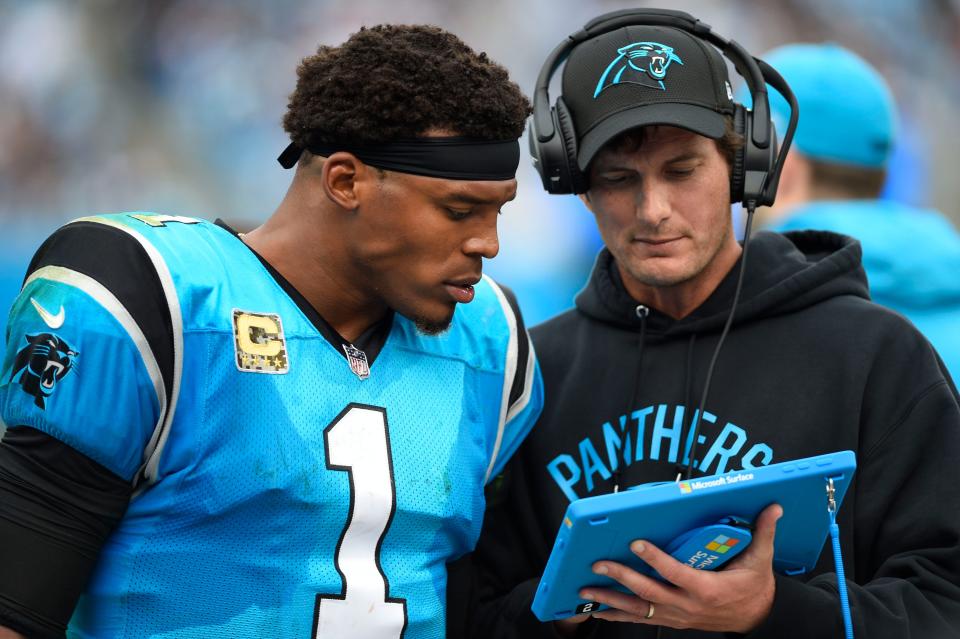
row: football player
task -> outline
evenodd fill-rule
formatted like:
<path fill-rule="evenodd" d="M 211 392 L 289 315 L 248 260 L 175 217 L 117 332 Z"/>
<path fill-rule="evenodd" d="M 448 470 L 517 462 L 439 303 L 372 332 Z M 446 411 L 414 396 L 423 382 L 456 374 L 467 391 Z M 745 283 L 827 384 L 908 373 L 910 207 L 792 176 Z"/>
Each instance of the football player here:
<path fill-rule="evenodd" d="M 498 212 L 515 195 L 520 135 L 531 105 L 502 67 L 435 26 L 382 26 L 360 30 L 338 47 L 322 46 L 302 63 L 284 122 L 291 141 L 280 162 L 295 172 L 289 191 L 268 221 L 245 236 L 219 222 L 143 212 L 82 218 L 56 231 L 37 251 L 11 315 L 0 382 L 0 414 L 9 427 L 0 447 L 0 597 L 0 637 L 237 637 L 425 638 L 444 636 L 445 563 L 473 548 L 483 516 L 485 483 L 498 473 L 540 412 L 543 386 L 524 324 L 511 293 L 481 274 L 482 259 L 496 256 Z"/>

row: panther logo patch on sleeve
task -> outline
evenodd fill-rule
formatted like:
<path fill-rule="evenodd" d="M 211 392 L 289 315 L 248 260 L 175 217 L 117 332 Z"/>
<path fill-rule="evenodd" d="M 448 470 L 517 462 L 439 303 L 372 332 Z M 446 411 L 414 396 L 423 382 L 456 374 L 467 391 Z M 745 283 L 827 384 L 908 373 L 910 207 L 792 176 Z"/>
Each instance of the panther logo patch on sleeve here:
<path fill-rule="evenodd" d="M 24 391 L 34 397 L 34 403 L 41 409 L 45 409 L 45 399 L 52 394 L 57 383 L 65 377 L 75 365 L 79 353 L 58 336 L 47 332 L 34 335 L 25 335 L 27 343 L 16 355 L 10 382 L 23 371 L 18 380 Z"/>

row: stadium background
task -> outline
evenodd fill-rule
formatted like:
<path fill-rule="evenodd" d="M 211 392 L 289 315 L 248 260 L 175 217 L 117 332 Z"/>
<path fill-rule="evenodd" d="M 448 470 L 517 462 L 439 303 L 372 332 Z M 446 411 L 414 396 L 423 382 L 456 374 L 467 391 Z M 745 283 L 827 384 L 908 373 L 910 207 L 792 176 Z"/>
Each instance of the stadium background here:
<path fill-rule="evenodd" d="M 322 43 L 337 44 L 361 26 L 384 22 L 433 23 L 448 29 L 506 66 L 528 95 L 545 55 L 563 38 L 600 13 L 627 7 L 666 5 L 691 12 L 756 55 L 784 42 L 833 40 L 850 47 L 879 67 L 890 81 L 901 107 L 901 143 L 897 151 L 886 196 L 945 211 L 956 223 L 960 218 L 960 183 L 955 166 L 960 127 L 960 0 L 723 0 L 656 3 L 589 0 L 328 0 L 307 2 L 230 0 L 128 2 L 123 0 L 33 1 L 0 0 L 0 327 L 5 326 L 7 313 L 33 250 L 55 227 L 70 219 L 93 213 L 140 210 L 227 220 L 238 226 L 254 226 L 274 210 L 291 178 L 274 160 L 287 143 L 280 124 L 299 60 Z M 516 291 L 529 324 L 534 324 L 569 306 L 584 281 L 600 242 L 589 214 L 573 196 L 549 197 L 542 193 L 523 141 L 519 194 L 501 218 L 501 253 L 485 270 Z"/>

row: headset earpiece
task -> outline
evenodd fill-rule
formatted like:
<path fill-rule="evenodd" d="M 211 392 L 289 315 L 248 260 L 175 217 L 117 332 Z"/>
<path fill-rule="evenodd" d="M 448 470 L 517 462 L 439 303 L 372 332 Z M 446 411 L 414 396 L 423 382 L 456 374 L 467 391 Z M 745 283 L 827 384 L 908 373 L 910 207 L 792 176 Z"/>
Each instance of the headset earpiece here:
<path fill-rule="evenodd" d="M 547 115 L 550 119 L 553 132 L 542 140 L 537 125 L 537 118 L 532 118 L 528 128 L 528 140 L 531 154 L 535 167 L 541 178 L 544 189 L 551 194 L 565 194 L 571 192 L 569 167 L 566 156 L 565 145 L 554 109 L 550 108 Z"/>
<path fill-rule="evenodd" d="M 528 128 L 528 138 L 531 155 L 534 161 L 534 165 L 540 175 L 544 189 L 551 194 L 559 194 L 582 193 L 586 191 L 586 179 L 576 164 L 577 150 L 577 139 L 569 112 L 561 97 L 554 107 L 550 108 L 549 114 L 553 125 L 553 134 L 545 140 L 541 140 L 541 134 L 538 130 L 536 117 L 532 119 Z"/>
<path fill-rule="evenodd" d="M 749 143 L 745 134 L 746 125 L 745 120 L 748 116 L 746 109 L 740 104 L 736 102 L 733 118 L 734 130 L 736 134 L 740 136 L 743 141 L 743 145 L 734 152 L 732 164 L 730 171 L 730 199 L 731 203 L 738 203 L 743 201 L 744 177 L 744 163 L 746 151 L 746 145 Z"/>
<path fill-rule="evenodd" d="M 581 172 L 577 163 L 578 149 L 576 134 L 571 116 L 561 95 L 557 100 L 553 112 L 556 129 L 563 146 L 564 152 L 563 159 L 566 165 L 566 173 L 568 177 L 568 188 L 563 192 L 577 194 L 587 192 L 587 180 L 585 175 Z"/>
<path fill-rule="evenodd" d="M 741 200 L 745 206 L 751 202 L 756 206 L 769 206 L 773 203 L 779 178 L 780 167 L 777 162 L 778 149 L 774 125 L 770 121 L 770 143 L 765 147 L 760 147 L 755 144 L 752 138 L 752 133 L 754 122 L 754 112 L 747 112 L 741 105 L 737 106 L 744 111 L 744 134 L 745 144 L 741 150 L 743 159 L 741 193 Z"/>
<path fill-rule="evenodd" d="M 744 146 L 735 153 L 730 179 L 731 202 L 755 206 L 769 205 L 773 203 L 784 159 L 795 131 L 798 113 L 795 97 L 782 77 L 764 62 L 751 56 L 735 41 L 722 38 L 708 26 L 687 13 L 669 10 L 640 9 L 611 12 L 592 20 L 580 31 L 571 35 L 551 52 L 539 73 L 533 99 L 533 116 L 529 129 L 529 143 L 532 156 L 546 192 L 553 194 L 583 193 L 588 188 L 587 178 L 579 169 L 577 162 L 578 138 L 573 120 L 561 96 L 552 107 L 549 101 L 548 88 L 552 75 L 577 45 L 625 26 L 636 25 L 665 26 L 681 30 L 714 46 L 728 59 L 745 79 L 753 97 L 754 111 L 749 111 L 739 104 L 734 107 L 734 129 L 743 136 Z M 792 110 L 782 148 L 778 151 L 776 133 L 770 120 L 765 83 L 771 84 L 786 98 Z"/>

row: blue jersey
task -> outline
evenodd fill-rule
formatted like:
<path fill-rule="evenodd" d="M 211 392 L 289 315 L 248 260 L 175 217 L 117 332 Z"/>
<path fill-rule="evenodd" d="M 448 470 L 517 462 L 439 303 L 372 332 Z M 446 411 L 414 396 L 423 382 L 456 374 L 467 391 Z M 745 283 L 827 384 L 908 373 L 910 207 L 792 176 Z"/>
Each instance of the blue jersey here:
<path fill-rule="evenodd" d="M 125 515 L 107 541 L 69 627 L 70 637 L 240 637 L 423 638 L 444 636 L 447 562 L 473 549 L 482 520 L 485 484 L 498 473 L 540 413 L 543 389 L 531 344 L 509 297 L 489 278 L 477 284 L 474 302 L 458 306 L 449 330 L 438 336 L 422 335 L 407 318 L 395 315 L 383 346 L 371 363 L 360 349 L 331 342 L 270 270 L 237 236 L 219 226 L 188 218 L 143 214 L 91 217 L 73 223 L 114 237 L 130 254 L 131 269 L 99 274 L 95 245 L 88 264 L 48 264 L 32 269 L 9 317 L 7 353 L 0 376 L 0 405 L 4 422 L 38 429 L 75 449 L 136 486 Z"/>

